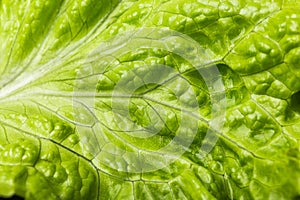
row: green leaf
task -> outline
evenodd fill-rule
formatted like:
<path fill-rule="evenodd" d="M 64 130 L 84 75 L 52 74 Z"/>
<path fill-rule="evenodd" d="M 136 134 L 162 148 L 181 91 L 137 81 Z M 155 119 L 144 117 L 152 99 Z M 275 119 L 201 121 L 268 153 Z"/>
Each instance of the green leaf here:
<path fill-rule="evenodd" d="M 181 199 L 298 199 L 300 195 L 300 106 L 299 102 L 300 84 L 300 0 L 231 1 L 157 0 L 118 0 L 72 0 L 16 1 L 0 0 L 0 197 L 8 198 L 16 195 L 28 199 Z"/>

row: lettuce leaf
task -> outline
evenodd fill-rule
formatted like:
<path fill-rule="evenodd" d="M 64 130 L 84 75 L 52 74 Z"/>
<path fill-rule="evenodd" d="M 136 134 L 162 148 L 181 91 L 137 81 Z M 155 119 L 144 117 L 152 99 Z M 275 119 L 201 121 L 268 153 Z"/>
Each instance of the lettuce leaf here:
<path fill-rule="evenodd" d="M 28 199 L 219 199 L 298 199 L 300 194 L 300 0 L 229 1 L 159 0 L 70 0 L 16 1 L 0 0 L 0 197 L 8 198 L 15 195 Z"/>

